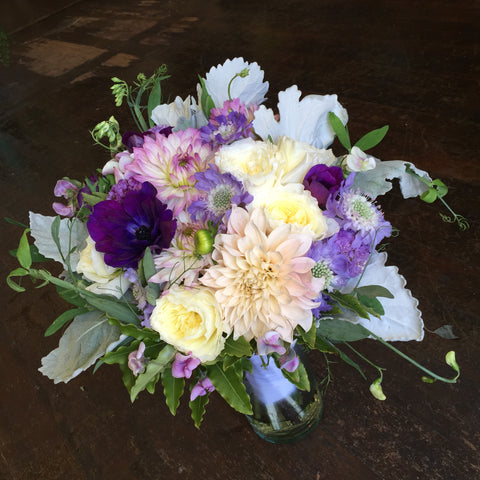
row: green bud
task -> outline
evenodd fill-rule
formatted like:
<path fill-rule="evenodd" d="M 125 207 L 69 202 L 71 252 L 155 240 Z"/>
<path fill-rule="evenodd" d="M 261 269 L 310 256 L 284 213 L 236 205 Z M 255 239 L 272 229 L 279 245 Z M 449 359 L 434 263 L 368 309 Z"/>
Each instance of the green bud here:
<path fill-rule="evenodd" d="M 203 229 L 196 231 L 194 238 L 195 253 L 199 255 L 205 255 L 213 251 L 214 237 L 211 231 Z"/>
<path fill-rule="evenodd" d="M 451 351 L 447 353 L 445 359 L 447 364 L 451 367 L 458 373 L 459 373 L 459 367 L 456 361 L 455 355 L 455 351 Z"/>
<path fill-rule="evenodd" d="M 242 78 L 244 78 L 248 76 L 249 74 L 249 70 L 250 69 L 246 68 L 240 72 L 239 76 Z"/>
<path fill-rule="evenodd" d="M 369 389 L 372 395 L 377 399 L 382 401 L 386 400 L 386 397 L 383 392 L 381 385 L 381 378 L 377 378 L 370 386 Z"/>

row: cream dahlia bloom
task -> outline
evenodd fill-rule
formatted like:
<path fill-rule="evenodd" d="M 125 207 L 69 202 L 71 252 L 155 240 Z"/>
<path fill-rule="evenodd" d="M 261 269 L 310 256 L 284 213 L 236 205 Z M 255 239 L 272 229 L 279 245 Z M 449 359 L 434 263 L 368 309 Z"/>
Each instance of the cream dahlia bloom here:
<path fill-rule="evenodd" d="M 311 246 L 311 237 L 303 234 L 293 233 L 291 225 L 283 224 L 275 228 L 271 227 L 263 209 L 255 209 L 250 213 L 239 207 L 234 207 L 228 222 L 227 233 L 217 235 L 213 258 L 216 262 L 199 281 L 214 290 L 225 321 L 233 330 L 235 339 L 244 336 L 247 340 L 263 338 L 267 332 L 276 331 L 286 342 L 292 342 L 294 330 L 298 324 L 307 331 L 313 322 L 311 309 L 318 305 L 314 300 L 325 285 L 323 279 L 313 278 L 311 270 L 316 262 L 305 256 Z"/>

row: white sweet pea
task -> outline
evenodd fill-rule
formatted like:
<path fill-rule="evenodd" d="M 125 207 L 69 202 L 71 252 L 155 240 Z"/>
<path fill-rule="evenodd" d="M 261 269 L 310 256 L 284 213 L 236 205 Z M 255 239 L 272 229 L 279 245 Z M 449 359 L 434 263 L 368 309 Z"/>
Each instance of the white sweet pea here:
<path fill-rule="evenodd" d="M 295 85 L 279 93 L 278 109 L 280 116 L 280 121 L 276 120 L 273 111 L 262 106 L 256 111 L 253 126 L 256 133 L 265 140 L 270 137 L 275 143 L 280 136 L 284 135 L 298 141 L 305 142 L 318 148 L 326 148 L 333 142 L 335 135 L 328 119 L 328 113 L 333 112 L 340 118 L 343 124 L 347 123 L 348 117 L 347 112 L 337 100 L 337 95 L 308 95 L 300 101 L 301 91 Z"/>
<path fill-rule="evenodd" d="M 197 106 L 195 99 L 189 95 L 184 101 L 180 96 L 177 96 L 173 102 L 169 104 L 163 104 L 159 105 L 152 110 L 151 118 L 156 125 L 177 127 L 183 130 L 189 127 L 199 128 L 207 123 L 207 122 L 203 114 Z"/>
<path fill-rule="evenodd" d="M 352 172 L 361 172 L 370 170 L 375 168 L 376 164 L 375 158 L 367 155 L 367 154 L 357 147 L 353 146 L 351 150 L 350 154 L 347 155 L 344 160 L 348 170 Z"/>
<path fill-rule="evenodd" d="M 268 82 L 263 82 L 264 73 L 256 62 L 252 63 L 247 63 L 242 57 L 238 57 L 231 60 L 226 60 L 224 64 L 216 67 L 212 67 L 206 75 L 205 84 L 207 91 L 217 108 L 223 107 L 224 102 L 231 99 L 238 98 L 248 106 L 253 105 L 259 105 L 266 100 L 265 96 L 269 86 Z M 248 75 L 244 76 L 238 76 L 231 82 L 230 89 L 230 97 L 228 91 L 228 86 L 233 77 L 245 70 L 248 70 Z"/>
<path fill-rule="evenodd" d="M 82 274 L 88 281 L 94 282 L 85 289 L 97 294 L 105 294 L 120 298 L 128 289 L 131 283 L 125 278 L 121 269 L 116 268 L 106 265 L 104 261 L 104 254 L 99 252 L 95 248 L 95 242 L 89 237 L 87 237 L 87 245 L 80 253 L 80 258 L 76 268 L 77 272 Z"/>
<path fill-rule="evenodd" d="M 126 170 L 126 166 L 131 163 L 134 159 L 134 154 L 127 151 L 123 151 L 115 155 L 114 159 L 109 160 L 104 166 L 102 170 L 103 175 L 113 174 L 116 182 L 129 176 Z"/>

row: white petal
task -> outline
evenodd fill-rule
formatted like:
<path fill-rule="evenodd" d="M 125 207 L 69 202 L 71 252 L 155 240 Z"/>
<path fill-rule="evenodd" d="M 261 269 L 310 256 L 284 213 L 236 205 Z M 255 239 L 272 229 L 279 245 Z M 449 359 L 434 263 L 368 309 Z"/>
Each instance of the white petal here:
<path fill-rule="evenodd" d="M 354 323 L 359 323 L 378 336 L 387 341 L 406 341 L 413 340 L 422 341 L 424 333 L 421 313 L 418 307 L 418 300 L 412 296 L 410 290 L 406 289 L 406 279 L 400 275 L 396 266 L 384 266 L 388 255 L 383 252 L 374 254 L 365 270 L 359 286 L 378 285 L 385 287 L 392 293 L 394 299 L 379 297 L 378 299 L 384 307 L 385 313 L 381 318 L 371 316 L 369 321 L 358 317 Z M 357 279 L 352 279 L 342 291 L 342 293 L 350 293 L 356 284 Z"/>

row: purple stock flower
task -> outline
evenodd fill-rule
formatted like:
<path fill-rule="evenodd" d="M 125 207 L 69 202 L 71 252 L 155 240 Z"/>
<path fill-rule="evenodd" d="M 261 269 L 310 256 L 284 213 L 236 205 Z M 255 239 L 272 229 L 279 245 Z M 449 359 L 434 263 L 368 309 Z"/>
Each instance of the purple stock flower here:
<path fill-rule="evenodd" d="M 195 386 L 192 389 L 190 397 L 190 401 L 194 401 L 198 396 L 203 396 L 210 392 L 214 391 L 215 389 L 214 385 L 212 383 L 208 377 L 206 377 L 201 380 L 199 380 Z"/>
<path fill-rule="evenodd" d="M 121 179 L 114 185 L 112 187 L 110 191 L 107 196 L 107 200 L 114 200 L 118 202 L 122 201 L 126 194 L 130 191 L 139 191 L 142 187 L 142 183 L 132 178 L 129 179 Z"/>
<path fill-rule="evenodd" d="M 194 176 L 197 181 L 195 185 L 196 190 L 200 192 L 201 198 L 195 201 L 188 207 L 188 211 L 194 220 L 200 219 L 205 221 L 212 220 L 215 224 L 220 221 L 227 211 L 231 210 L 232 205 L 245 205 L 251 202 L 253 198 L 244 188 L 242 183 L 229 173 L 221 174 L 211 165 L 203 172 L 197 172 Z"/>
<path fill-rule="evenodd" d="M 127 131 L 123 134 L 122 139 L 122 143 L 126 146 L 128 151 L 133 154 L 133 148 L 141 148 L 145 141 L 145 137 L 149 137 L 155 139 L 155 134 L 158 133 L 167 136 L 172 132 L 173 128 L 170 126 L 155 126 L 144 132 L 139 133 L 131 131 Z"/>
<path fill-rule="evenodd" d="M 150 183 L 144 182 L 140 190 L 127 192 L 121 203 L 114 200 L 106 200 L 96 204 L 87 222 L 87 227 L 90 235 L 96 243 L 96 250 L 105 254 L 104 259 L 105 263 L 113 267 L 136 268 L 139 261 L 142 257 L 146 248 L 150 246 L 155 253 L 159 253 L 164 248 L 168 247 L 174 235 L 176 227 L 176 220 L 172 220 L 173 214 L 163 203 L 156 198 L 157 191 Z"/>
<path fill-rule="evenodd" d="M 146 358 L 144 357 L 145 345 L 142 341 L 140 343 L 137 350 L 131 352 L 128 356 L 128 362 L 127 364 L 131 371 L 133 372 L 134 376 L 138 376 L 138 374 L 142 373 L 145 368 L 146 364 Z"/>
<path fill-rule="evenodd" d="M 343 180 L 343 173 L 341 168 L 336 166 L 327 166 L 323 164 L 313 166 L 306 175 L 303 181 L 303 184 L 306 190 L 308 190 L 317 201 L 320 208 L 324 209 L 326 205 L 328 197 L 338 191 Z"/>
<path fill-rule="evenodd" d="M 201 363 L 199 359 L 195 358 L 190 354 L 186 356 L 179 353 L 176 353 L 175 359 L 172 365 L 172 376 L 176 378 L 190 378 L 194 369 L 198 367 Z"/>

